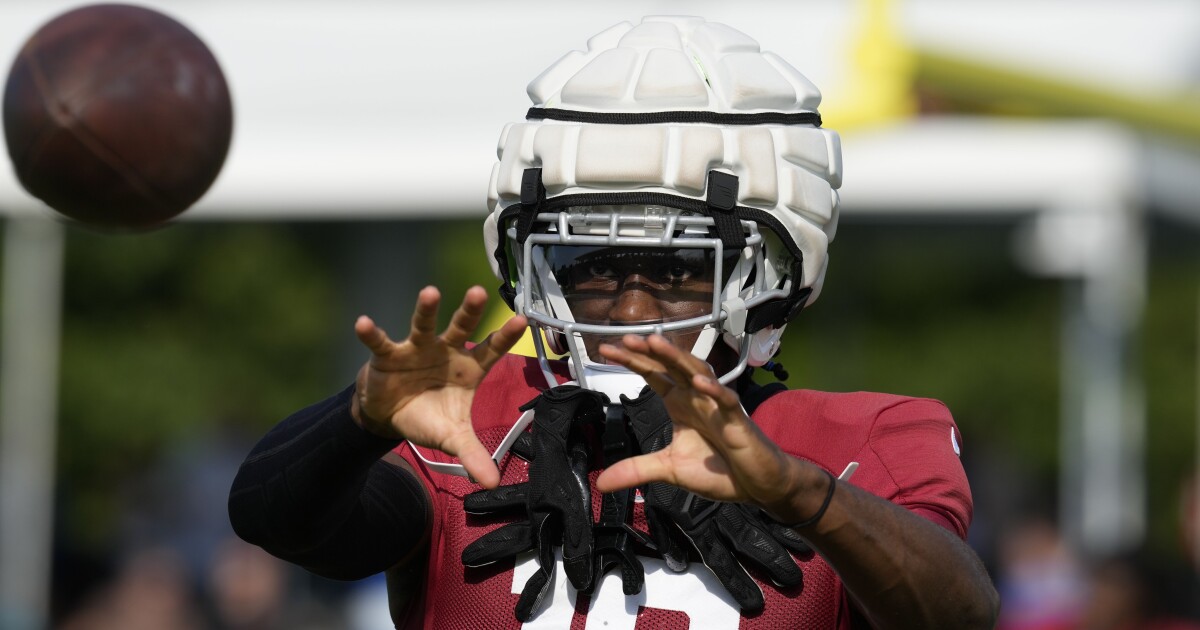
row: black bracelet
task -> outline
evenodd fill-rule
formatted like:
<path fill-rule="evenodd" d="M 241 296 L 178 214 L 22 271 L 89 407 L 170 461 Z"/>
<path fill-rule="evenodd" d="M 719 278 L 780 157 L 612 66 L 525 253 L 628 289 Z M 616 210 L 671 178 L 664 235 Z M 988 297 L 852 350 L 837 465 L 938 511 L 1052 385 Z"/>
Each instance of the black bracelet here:
<path fill-rule="evenodd" d="M 831 502 L 835 490 L 837 479 L 833 474 L 826 470 L 822 469 L 829 478 L 829 488 L 822 504 L 816 513 L 810 518 L 800 522 L 788 525 L 788 527 L 795 529 L 808 528 L 818 523 L 825 513 Z"/>

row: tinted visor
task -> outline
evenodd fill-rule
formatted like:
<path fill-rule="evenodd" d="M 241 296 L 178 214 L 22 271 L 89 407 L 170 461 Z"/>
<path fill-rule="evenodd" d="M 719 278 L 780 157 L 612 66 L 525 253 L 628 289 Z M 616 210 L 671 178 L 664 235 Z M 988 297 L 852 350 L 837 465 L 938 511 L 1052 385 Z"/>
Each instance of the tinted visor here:
<path fill-rule="evenodd" d="M 673 322 L 712 314 L 717 270 L 715 249 L 706 248 L 610 247 L 549 245 L 545 249 L 546 259 L 576 322 L 584 324 L 613 325 L 634 325 Z M 737 256 L 736 252 L 721 264 L 722 275 L 727 276 Z"/>

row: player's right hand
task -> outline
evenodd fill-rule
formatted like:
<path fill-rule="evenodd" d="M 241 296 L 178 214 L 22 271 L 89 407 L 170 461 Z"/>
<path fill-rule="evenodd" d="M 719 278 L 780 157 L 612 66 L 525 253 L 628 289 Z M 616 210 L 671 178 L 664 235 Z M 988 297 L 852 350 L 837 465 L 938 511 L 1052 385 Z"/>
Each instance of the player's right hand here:
<path fill-rule="evenodd" d="M 499 473 L 489 453 L 479 441 L 472 427 L 470 410 L 476 388 L 487 372 L 523 335 L 527 323 L 524 317 L 515 316 L 473 348 L 465 347 L 480 323 L 487 299 L 487 292 L 480 286 L 470 287 L 443 334 L 436 334 L 436 319 L 441 296 L 435 287 L 430 286 L 419 292 L 408 339 L 395 342 L 367 316 L 360 316 L 354 325 L 357 337 L 372 353 L 358 373 L 351 413 L 365 429 L 380 436 L 408 440 L 417 445 L 436 449 L 458 458 L 471 476 L 484 487 L 493 488 L 499 484 Z"/>

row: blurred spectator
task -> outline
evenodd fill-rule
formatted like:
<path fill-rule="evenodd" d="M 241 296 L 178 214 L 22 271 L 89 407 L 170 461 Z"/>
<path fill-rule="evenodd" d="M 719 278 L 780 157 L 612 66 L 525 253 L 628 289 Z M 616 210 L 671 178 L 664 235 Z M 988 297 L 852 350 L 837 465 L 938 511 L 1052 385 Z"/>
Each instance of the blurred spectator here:
<path fill-rule="evenodd" d="M 205 627 L 200 609 L 195 599 L 185 563 L 179 553 L 168 548 L 151 547 L 136 551 L 123 561 L 117 574 L 111 582 L 96 589 L 81 608 L 61 624 L 61 630 L 199 630 Z"/>
<path fill-rule="evenodd" d="M 117 567 L 107 581 L 87 588 L 83 603 L 66 612 L 57 627 L 63 630 L 340 630 L 347 627 L 343 598 L 350 587 L 339 583 L 316 583 L 316 579 L 234 536 L 224 505 L 237 467 L 253 443 L 231 419 L 177 442 L 114 496 L 122 513 L 121 529 L 111 562 Z M 64 566 L 57 570 L 72 573 L 72 567 Z"/>
<path fill-rule="evenodd" d="M 1083 615 L 1086 592 L 1086 577 L 1077 557 L 1063 540 L 1054 524 L 1043 518 L 1031 518 L 1012 527 L 1000 540 L 998 587 L 1002 603 L 998 627 L 1002 630 L 1067 630 L 1076 628 Z"/>
<path fill-rule="evenodd" d="M 1177 609 L 1180 603 L 1179 597 L 1188 598 L 1188 594 L 1181 591 L 1190 587 L 1190 580 L 1161 563 L 1155 563 L 1142 556 L 1131 555 L 1111 559 L 1099 564 L 1090 572 L 1087 605 L 1077 630 L 1200 630 L 1200 624 L 1181 615 Z"/>
<path fill-rule="evenodd" d="M 232 630 L 280 628 L 287 596 L 287 582 L 286 569 L 279 560 L 270 556 L 259 548 L 245 543 L 231 536 L 217 547 L 208 577 L 207 591 L 212 599 L 213 614 L 219 627 Z"/>
<path fill-rule="evenodd" d="M 213 627 L 223 630 L 340 630 L 347 627 L 339 612 L 312 597 L 300 596 L 291 588 L 291 576 L 296 573 L 291 566 L 269 555 L 258 547 L 245 543 L 230 533 L 216 548 L 205 584 Z"/>
<path fill-rule="evenodd" d="M 1141 628 L 1145 612 L 1145 605 L 1141 580 L 1135 569 L 1129 564 L 1123 561 L 1110 561 L 1099 566 L 1090 573 L 1088 606 L 1080 625 L 1080 630 L 1119 630 Z"/>
<path fill-rule="evenodd" d="M 245 435 L 236 419 L 227 418 L 202 431 L 198 431 L 179 440 L 162 451 L 157 459 L 123 489 L 121 535 L 124 544 L 136 546 L 149 541 L 179 550 L 194 577 L 210 573 L 219 545 L 233 533 L 224 507 L 228 491 L 241 460 L 253 444 L 253 436 Z"/>

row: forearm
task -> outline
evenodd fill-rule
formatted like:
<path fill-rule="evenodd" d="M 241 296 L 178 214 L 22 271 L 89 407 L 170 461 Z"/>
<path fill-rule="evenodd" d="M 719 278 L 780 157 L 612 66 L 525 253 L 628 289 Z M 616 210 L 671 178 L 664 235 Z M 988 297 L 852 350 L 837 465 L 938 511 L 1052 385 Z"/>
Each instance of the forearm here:
<path fill-rule="evenodd" d="M 380 460 L 398 443 L 371 435 L 353 422 L 349 410 L 352 388 L 290 416 L 269 432 L 246 458 L 234 482 L 229 499 L 230 520 L 239 536 L 275 555 L 324 576 L 339 579 L 357 579 L 381 571 L 397 563 L 420 544 L 428 526 L 429 501 L 419 481 L 403 468 Z"/>
<path fill-rule="evenodd" d="M 999 609 L 998 596 L 979 558 L 965 543 L 948 530 L 912 512 L 844 482 L 838 482 L 827 510 L 815 525 L 798 530 L 838 573 L 852 598 L 876 628 L 993 628 Z M 790 505 L 775 512 L 789 522 L 801 522 L 816 512 L 828 489 L 828 477 L 805 462 L 794 460 L 792 473 L 798 482 Z"/>

